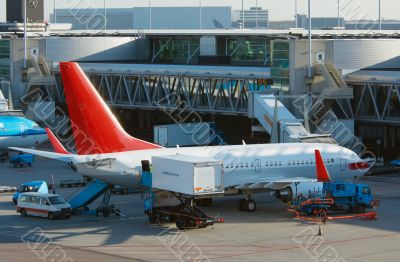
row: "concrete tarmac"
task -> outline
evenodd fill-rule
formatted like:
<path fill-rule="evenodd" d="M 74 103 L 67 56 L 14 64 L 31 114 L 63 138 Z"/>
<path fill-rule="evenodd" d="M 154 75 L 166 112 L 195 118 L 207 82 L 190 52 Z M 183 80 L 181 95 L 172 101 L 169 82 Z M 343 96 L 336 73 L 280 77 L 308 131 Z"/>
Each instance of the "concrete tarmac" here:
<path fill-rule="evenodd" d="M 204 209 L 208 215 L 225 218 L 225 223 L 199 230 L 177 231 L 174 224 L 150 225 L 143 213 L 143 202 L 140 194 L 113 195 L 111 201 L 122 211 L 123 216 L 96 217 L 95 215 L 77 215 L 68 220 L 60 220 L 50 221 L 43 218 L 21 217 L 16 212 L 9 193 L 0 193 L 0 261 L 134 261 L 307 261 L 397 261 L 400 256 L 400 174 L 364 177 L 362 181 L 371 185 L 377 199 L 381 200 L 377 221 L 367 221 L 358 219 L 330 221 L 322 228 L 322 237 L 316 236 L 319 228 L 316 224 L 295 219 L 284 204 L 267 194 L 256 194 L 257 210 L 254 214 L 237 211 L 237 202 L 240 197 L 228 197 L 215 200 L 213 206 Z M 32 168 L 13 168 L 7 163 L 0 164 L 0 185 L 16 186 L 24 182 L 35 180 L 45 180 L 50 182 L 53 173 L 56 183 L 65 179 L 78 179 L 82 178 L 62 163 L 37 157 Z M 80 188 L 57 189 L 56 192 L 67 198 Z M 97 203 L 93 203 L 90 208 L 96 208 Z"/>

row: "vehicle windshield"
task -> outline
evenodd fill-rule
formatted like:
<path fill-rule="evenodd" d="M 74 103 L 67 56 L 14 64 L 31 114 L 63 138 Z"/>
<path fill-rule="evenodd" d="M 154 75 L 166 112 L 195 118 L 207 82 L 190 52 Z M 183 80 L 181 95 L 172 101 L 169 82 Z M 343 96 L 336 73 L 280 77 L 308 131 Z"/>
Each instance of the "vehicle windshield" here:
<path fill-rule="evenodd" d="M 63 197 L 61 196 L 51 196 L 53 197 L 49 197 L 49 199 L 52 205 L 64 204 L 66 203 Z"/>
<path fill-rule="evenodd" d="M 362 189 L 362 193 L 365 194 L 370 194 L 371 192 L 370 188 L 368 187 L 363 187 Z"/>
<path fill-rule="evenodd" d="M 36 187 L 32 186 L 20 186 L 20 188 L 19 186 L 17 190 L 19 193 L 28 192 L 37 192 L 39 189 L 39 187 L 35 186 Z"/>

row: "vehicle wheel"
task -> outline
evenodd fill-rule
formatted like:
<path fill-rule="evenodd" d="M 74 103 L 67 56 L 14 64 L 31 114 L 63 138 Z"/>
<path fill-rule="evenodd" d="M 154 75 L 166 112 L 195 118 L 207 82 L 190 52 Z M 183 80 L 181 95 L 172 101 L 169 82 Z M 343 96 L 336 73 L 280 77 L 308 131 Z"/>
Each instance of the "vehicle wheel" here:
<path fill-rule="evenodd" d="M 150 224 L 151 223 L 152 224 L 156 223 L 156 216 L 152 213 L 151 212 L 148 216 Z"/>
<path fill-rule="evenodd" d="M 186 228 L 185 221 L 181 219 L 178 219 L 176 222 L 176 227 L 180 230 L 185 230 Z"/>
<path fill-rule="evenodd" d="M 126 188 L 124 188 L 122 192 L 124 194 L 128 194 L 128 189 Z"/>
<path fill-rule="evenodd" d="M 49 212 L 48 215 L 48 219 L 53 220 L 55 220 L 55 214 L 53 212 Z"/>
<path fill-rule="evenodd" d="M 358 208 L 357 212 L 360 213 L 365 213 L 366 207 L 365 205 L 359 205 Z"/>
<path fill-rule="evenodd" d="M 245 210 L 248 212 L 254 212 L 256 209 L 256 204 L 254 200 L 250 199 L 248 200 L 246 200 L 245 203 Z"/>
<path fill-rule="evenodd" d="M 116 216 L 120 216 L 120 212 L 121 213 L 119 209 L 116 209 L 115 212 Z"/>
<path fill-rule="evenodd" d="M 108 217 L 109 214 L 108 211 L 104 211 L 103 213 L 103 217 Z"/>
<path fill-rule="evenodd" d="M 26 217 L 27 215 L 27 213 L 25 209 L 21 209 L 20 212 L 20 213 L 22 217 Z"/>

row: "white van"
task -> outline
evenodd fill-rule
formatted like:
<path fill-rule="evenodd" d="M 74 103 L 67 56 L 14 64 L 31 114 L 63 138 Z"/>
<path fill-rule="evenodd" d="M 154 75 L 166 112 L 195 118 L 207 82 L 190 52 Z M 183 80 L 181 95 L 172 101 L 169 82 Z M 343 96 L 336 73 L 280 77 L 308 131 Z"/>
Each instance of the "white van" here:
<path fill-rule="evenodd" d="M 52 220 L 58 218 L 69 218 L 72 214 L 72 209 L 70 205 L 65 201 L 63 197 L 59 195 L 33 192 L 25 193 L 20 193 L 17 204 L 17 212 L 21 214 L 22 218 L 28 215 L 35 216 L 46 217 Z"/>

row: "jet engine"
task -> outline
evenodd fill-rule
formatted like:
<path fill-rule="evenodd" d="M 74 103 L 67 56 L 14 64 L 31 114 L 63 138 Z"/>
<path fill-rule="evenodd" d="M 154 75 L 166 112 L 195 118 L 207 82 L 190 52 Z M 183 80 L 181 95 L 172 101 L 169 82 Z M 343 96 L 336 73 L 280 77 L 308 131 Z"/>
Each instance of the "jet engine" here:
<path fill-rule="evenodd" d="M 275 191 L 273 195 L 284 202 L 287 203 L 291 201 L 299 196 L 303 196 L 307 198 L 311 198 L 316 197 L 322 194 L 323 187 L 323 183 L 322 182 L 312 181 L 309 181 L 305 182 L 295 182 L 281 189 Z"/>

